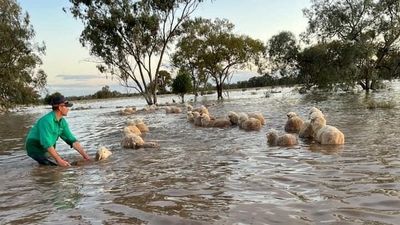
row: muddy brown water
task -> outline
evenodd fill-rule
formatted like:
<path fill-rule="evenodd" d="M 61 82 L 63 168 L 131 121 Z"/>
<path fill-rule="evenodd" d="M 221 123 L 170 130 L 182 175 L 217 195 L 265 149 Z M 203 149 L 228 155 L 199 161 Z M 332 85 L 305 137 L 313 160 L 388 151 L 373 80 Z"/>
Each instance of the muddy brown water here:
<path fill-rule="evenodd" d="M 278 88 L 266 98 L 265 94 L 270 89 L 262 89 L 231 92 L 224 102 L 217 102 L 214 95 L 200 97 L 198 104 L 208 104 L 211 115 L 224 116 L 230 111 L 243 112 L 260 111 L 268 122 L 259 132 L 246 132 L 236 127 L 225 129 L 195 127 L 186 121 L 185 114 L 165 114 L 164 109 L 152 113 L 140 113 L 130 116 L 118 115 L 119 106 L 135 105 L 139 108 L 146 104 L 138 98 L 97 101 L 77 102 L 66 118 L 73 132 L 92 156 L 101 145 L 111 148 L 113 154 L 108 160 L 66 168 L 39 166 L 24 153 L 24 138 L 32 123 L 51 109 L 43 107 L 26 108 L 21 111 L 0 115 L 0 224 L 328 224 L 399 224 L 400 218 L 400 143 L 399 84 L 386 91 L 367 96 L 363 93 L 341 94 L 329 94 L 325 93 L 300 95 L 290 89 Z M 320 107 L 327 116 L 328 124 L 336 126 L 346 135 L 346 145 L 336 147 L 320 145 L 301 139 L 299 145 L 288 148 L 267 146 L 265 134 L 271 128 L 283 131 L 287 112 L 293 111 L 305 118 L 311 106 Z M 122 128 L 128 119 L 141 118 L 149 125 L 150 131 L 144 139 L 156 141 L 161 145 L 160 149 L 144 149 L 134 150 L 121 148 Z M 60 155 L 71 161 L 79 160 L 79 155 L 60 140 L 57 144 Z M 366 99 L 387 100 L 394 102 L 394 108 L 367 109 Z M 173 96 L 162 96 L 160 102 L 172 101 Z"/>

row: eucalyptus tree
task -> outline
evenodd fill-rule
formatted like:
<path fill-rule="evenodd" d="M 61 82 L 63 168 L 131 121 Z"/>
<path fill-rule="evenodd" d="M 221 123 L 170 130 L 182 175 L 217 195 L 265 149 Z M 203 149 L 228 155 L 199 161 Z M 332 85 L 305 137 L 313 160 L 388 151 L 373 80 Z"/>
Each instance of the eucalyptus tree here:
<path fill-rule="evenodd" d="M 181 98 L 183 104 L 184 102 L 184 95 L 192 91 L 193 86 L 192 85 L 191 78 L 189 72 L 184 69 L 180 69 L 178 72 L 177 76 L 173 79 L 172 84 L 172 92 L 179 95 Z"/>
<path fill-rule="evenodd" d="M 308 40 L 314 40 L 325 43 L 337 40 L 351 49 L 358 49 L 359 53 L 356 58 L 352 59 L 357 69 L 348 80 L 350 85 L 357 84 L 367 91 L 374 88 L 375 84 L 381 79 L 386 78 L 395 78 L 398 74 L 395 69 L 391 68 L 385 71 L 385 77 L 382 77 L 382 70 L 393 55 L 398 55 L 399 49 L 400 27 L 400 1 L 396 0 L 312 0 L 312 7 L 303 11 L 308 20 L 308 28 L 306 34 Z"/>
<path fill-rule="evenodd" d="M 23 104 L 37 102 L 39 96 L 38 91 L 45 87 L 47 76 L 44 71 L 38 68 L 42 63 L 40 57 L 44 54 L 45 50 L 44 44 L 39 44 L 34 41 L 35 33 L 31 24 L 28 13 L 23 13 L 21 8 L 15 0 L 0 0 L 0 89 L 0 109 L 7 109 L 17 104 Z"/>
<path fill-rule="evenodd" d="M 202 84 L 206 84 L 208 80 L 208 76 L 202 70 L 201 61 L 199 57 L 199 51 L 204 45 L 204 41 L 197 38 L 204 35 L 204 27 L 201 26 L 203 20 L 199 19 L 195 20 L 190 20 L 184 23 L 183 26 L 184 33 L 180 37 L 176 45 L 176 49 L 171 58 L 172 65 L 179 70 L 183 70 L 189 72 L 191 78 L 192 86 L 192 90 L 195 97 L 196 102 L 199 90 L 199 89 Z"/>
<path fill-rule="evenodd" d="M 185 28 L 186 32 L 180 41 L 180 43 L 186 42 L 188 47 L 191 42 L 191 47 L 178 48 L 179 54 L 191 60 L 193 66 L 199 74 L 203 74 L 212 78 L 216 86 L 218 99 L 222 99 L 223 86 L 227 79 L 237 70 L 246 68 L 247 66 L 254 65 L 262 55 L 265 50 L 263 43 L 244 35 L 237 35 L 233 33 L 234 25 L 225 19 L 215 19 L 214 21 L 202 18 L 197 18 L 189 22 Z M 183 45 L 178 44 L 178 47 Z"/>
<path fill-rule="evenodd" d="M 297 57 L 300 51 L 300 47 L 297 41 L 295 36 L 292 32 L 288 31 L 283 31 L 273 36 L 268 40 L 266 53 L 267 53 L 268 62 L 270 62 L 269 68 L 271 69 L 271 74 L 278 74 L 282 77 L 293 77 L 297 75 Z"/>
<path fill-rule="evenodd" d="M 84 24 L 84 29 L 81 34 L 80 41 L 83 46 L 88 46 L 91 54 L 100 60 L 98 67 L 99 71 L 115 77 L 120 80 L 125 87 L 133 88 L 141 94 L 149 105 L 157 102 L 157 96 L 156 94 L 159 82 L 159 72 L 165 55 L 168 50 L 169 46 L 178 35 L 182 32 L 181 26 L 195 10 L 202 0 L 116 0 L 112 1 L 108 0 L 69 0 L 72 4 L 70 10 L 73 16 L 82 20 Z"/>
<path fill-rule="evenodd" d="M 164 70 L 160 70 L 158 74 L 158 89 L 159 93 L 167 93 L 167 87 L 172 85 L 172 78 L 170 73 L 168 71 Z"/>

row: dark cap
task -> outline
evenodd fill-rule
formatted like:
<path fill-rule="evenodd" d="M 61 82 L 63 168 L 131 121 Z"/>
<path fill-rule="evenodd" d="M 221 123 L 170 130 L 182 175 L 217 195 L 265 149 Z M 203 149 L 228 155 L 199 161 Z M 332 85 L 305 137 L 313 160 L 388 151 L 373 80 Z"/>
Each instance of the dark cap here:
<path fill-rule="evenodd" d="M 68 102 L 68 100 L 62 95 L 58 95 L 53 97 L 50 103 L 53 106 L 59 106 L 57 105 L 64 104 L 66 107 L 70 107 L 74 105 L 73 104 Z"/>

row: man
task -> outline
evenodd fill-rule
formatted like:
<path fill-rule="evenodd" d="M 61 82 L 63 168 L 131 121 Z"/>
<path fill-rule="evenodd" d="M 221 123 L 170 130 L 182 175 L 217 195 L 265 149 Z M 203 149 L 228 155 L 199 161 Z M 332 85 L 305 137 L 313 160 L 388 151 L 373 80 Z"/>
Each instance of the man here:
<path fill-rule="evenodd" d="M 52 106 L 52 111 L 40 118 L 29 131 L 26 141 L 26 145 L 27 155 L 42 165 L 51 165 L 55 166 L 57 165 L 65 167 L 70 166 L 70 163 L 60 157 L 56 150 L 56 142 L 59 137 L 80 153 L 85 160 L 91 160 L 81 145 L 70 131 L 67 121 L 62 117 L 67 116 L 69 109 L 73 104 L 68 102 L 66 98 L 62 95 L 55 95 L 52 99 L 50 103 Z M 56 161 L 54 162 L 48 157 L 50 156 Z"/>

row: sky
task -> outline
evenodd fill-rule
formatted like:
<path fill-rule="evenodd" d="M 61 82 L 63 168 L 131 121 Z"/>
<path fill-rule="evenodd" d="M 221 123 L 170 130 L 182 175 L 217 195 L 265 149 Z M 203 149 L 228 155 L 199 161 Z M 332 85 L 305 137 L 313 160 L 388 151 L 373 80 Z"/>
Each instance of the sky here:
<path fill-rule="evenodd" d="M 71 5 L 68 0 L 17 0 L 23 11 L 30 15 L 31 22 L 36 34 L 35 41 L 39 43 L 45 42 L 46 48 L 46 55 L 42 57 L 43 63 L 41 67 L 47 74 L 47 88 L 50 94 L 57 91 L 67 96 L 77 96 L 93 94 L 104 86 L 109 85 L 111 90 L 116 90 L 124 93 L 133 91 L 121 87 L 116 79 L 108 78 L 97 70 L 96 65 L 87 48 L 82 47 L 79 37 L 83 27 L 82 22 L 73 18 L 70 13 L 66 13 L 62 10 L 63 6 L 67 8 Z M 273 36 L 282 31 L 290 31 L 297 35 L 306 30 L 307 22 L 301 10 L 310 7 L 310 0 L 208 0 L 200 4 L 193 16 L 199 16 L 210 19 L 221 18 L 227 19 L 235 25 L 234 33 L 246 35 L 266 43 Z M 246 80 L 255 75 L 255 73 L 243 71 L 234 76 L 231 82 L 235 82 L 239 80 Z"/>

